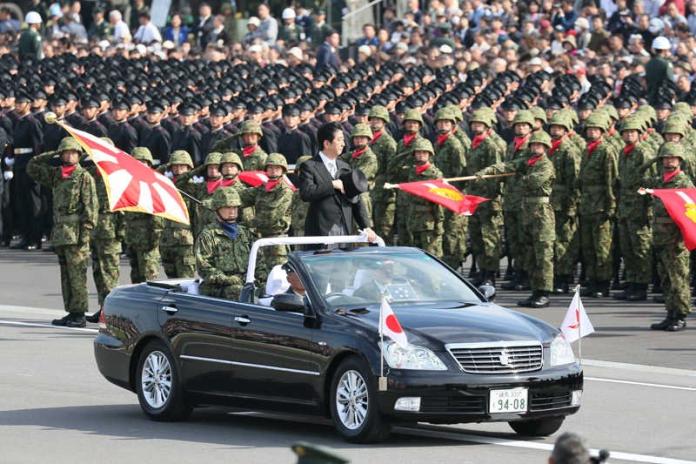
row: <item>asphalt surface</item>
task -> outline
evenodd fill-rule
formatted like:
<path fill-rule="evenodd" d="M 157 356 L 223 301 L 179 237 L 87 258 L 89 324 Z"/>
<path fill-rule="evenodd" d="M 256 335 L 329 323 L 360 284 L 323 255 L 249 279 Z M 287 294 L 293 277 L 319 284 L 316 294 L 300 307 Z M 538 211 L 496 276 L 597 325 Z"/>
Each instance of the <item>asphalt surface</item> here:
<path fill-rule="evenodd" d="M 152 423 L 141 413 L 135 395 L 108 383 L 97 371 L 91 348 L 96 326 L 81 331 L 47 327 L 48 320 L 63 315 L 56 256 L 43 252 L 25 252 L 0 249 L 0 444 L 1 462 L 12 463 L 137 462 L 143 460 L 184 463 L 214 462 L 287 463 L 296 462 L 289 445 L 301 440 L 328 446 L 355 463 L 391 462 L 408 463 L 545 463 L 555 437 L 521 440 L 505 423 L 438 426 L 424 424 L 398 429 L 386 443 L 366 446 L 352 445 L 340 440 L 327 421 L 309 417 L 285 416 L 210 408 L 197 410 L 188 423 Z M 593 449 L 608 448 L 614 457 L 610 462 L 696 463 L 694 415 L 696 411 L 696 318 L 691 317 L 687 331 L 674 334 L 646 330 L 649 324 L 663 316 L 663 308 L 653 303 L 628 304 L 606 299 L 583 301 L 597 332 L 583 341 L 582 349 L 586 380 L 581 412 L 567 419 L 561 430 L 579 432 Z M 552 298 L 552 308 L 526 311 L 559 326 L 571 297 L 567 295 Z M 524 293 L 500 292 L 496 302 L 511 307 Z M 128 283 L 128 266 L 123 263 L 121 281 Z M 96 309 L 96 297 L 90 277 L 92 308 Z"/>

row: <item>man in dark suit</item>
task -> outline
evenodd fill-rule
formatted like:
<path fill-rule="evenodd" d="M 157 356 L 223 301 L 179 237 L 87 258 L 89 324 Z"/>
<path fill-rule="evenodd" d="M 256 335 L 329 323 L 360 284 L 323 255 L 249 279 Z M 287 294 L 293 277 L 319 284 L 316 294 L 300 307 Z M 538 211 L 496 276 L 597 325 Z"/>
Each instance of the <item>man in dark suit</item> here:
<path fill-rule="evenodd" d="M 320 71 L 329 68 L 338 69 L 340 65 L 340 61 L 336 51 L 340 43 L 340 36 L 338 32 L 332 30 L 328 32 L 324 42 L 317 48 L 316 63 L 316 71 Z"/>
<path fill-rule="evenodd" d="M 354 221 L 362 231 L 367 232 L 369 241 L 373 242 L 376 238 L 375 233 L 368 227 L 369 219 L 366 208 L 359 194 L 347 195 L 343 180 L 352 175 L 352 169 L 348 163 L 338 159 L 345 146 L 343 131 L 339 123 L 327 123 L 320 128 L 317 133 L 318 145 L 321 149 L 317 155 L 302 164 L 300 170 L 300 195 L 302 200 L 310 203 L 305 224 L 305 236 L 326 236 L 349 235 Z"/>

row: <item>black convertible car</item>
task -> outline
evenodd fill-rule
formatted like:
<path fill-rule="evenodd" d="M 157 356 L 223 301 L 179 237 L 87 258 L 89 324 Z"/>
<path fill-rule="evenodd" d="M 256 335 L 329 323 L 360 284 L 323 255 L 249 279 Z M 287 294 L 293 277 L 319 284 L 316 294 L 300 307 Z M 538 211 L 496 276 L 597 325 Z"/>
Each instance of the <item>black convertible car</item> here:
<path fill-rule="evenodd" d="M 493 304 L 494 288 L 477 289 L 442 262 L 418 249 L 376 246 L 291 252 L 285 269 L 295 272 L 306 290 L 303 298 L 282 279 L 286 271 L 270 273 L 276 280 L 257 290 L 253 277 L 257 247 L 279 242 L 276 238 L 257 241 L 250 257 L 250 272 L 239 302 L 198 295 L 194 281 L 165 281 L 118 287 L 108 296 L 94 347 L 99 370 L 109 381 L 137 393 L 143 412 L 154 420 L 177 420 L 186 418 L 196 406 L 215 405 L 316 414 L 331 417 L 339 433 L 350 441 L 367 442 L 385 439 L 392 424 L 402 422 L 452 423 L 506 421 L 519 434 L 534 436 L 551 434 L 558 430 L 566 416 L 579 410 L 584 376 L 570 346 L 557 329 L 537 319 Z M 407 348 L 379 336 L 380 303 L 386 297 L 408 336 Z M 287 244 L 310 243 L 314 238 L 280 239 Z M 342 237 L 343 242 L 358 241 L 357 237 Z M 270 288 L 275 295 L 263 295 Z"/>

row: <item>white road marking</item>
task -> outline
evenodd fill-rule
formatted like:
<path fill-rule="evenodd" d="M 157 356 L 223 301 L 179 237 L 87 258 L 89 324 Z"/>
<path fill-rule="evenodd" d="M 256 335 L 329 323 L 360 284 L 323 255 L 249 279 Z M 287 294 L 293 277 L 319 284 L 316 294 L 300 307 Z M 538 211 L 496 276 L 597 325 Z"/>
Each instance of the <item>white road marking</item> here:
<path fill-rule="evenodd" d="M 549 452 L 553 450 L 553 445 L 544 443 L 531 442 L 463 433 L 445 431 L 436 429 L 399 427 L 397 431 L 404 432 L 408 434 L 422 436 L 429 436 L 435 438 L 443 438 L 474 443 L 487 444 L 491 445 L 540 450 Z M 691 461 L 669 458 L 615 451 L 610 451 L 610 460 L 615 460 L 646 463 L 657 464 L 696 464 L 696 461 Z M 593 456 L 597 456 L 599 452 L 598 448 L 589 450 Z"/>
<path fill-rule="evenodd" d="M 604 368 L 628 370 L 632 371 L 652 373 L 680 376 L 696 377 L 696 370 L 672 368 L 657 366 L 624 363 L 608 361 L 588 359 L 582 359 L 582 366 L 587 366 Z"/>
<path fill-rule="evenodd" d="M 613 379 L 592 377 L 587 377 L 587 376 L 583 378 L 586 380 L 602 382 L 615 383 L 643 386 L 659 388 L 679 390 L 692 391 L 696 391 L 696 387 L 690 387 L 659 384 L 640 382 L 634 381 Z"/>
<path fill-rule="evenodd" d="M 88 333 L 98 333 L 98 329 L 80 328 L 68 327 L 60 326 L 56 326 L 49 324 L 35 323 L 12 321 L 0 320 L 0 325 L 7 325 L 27 327 L 32 327 L 45 328 L 65 330 Z"/>

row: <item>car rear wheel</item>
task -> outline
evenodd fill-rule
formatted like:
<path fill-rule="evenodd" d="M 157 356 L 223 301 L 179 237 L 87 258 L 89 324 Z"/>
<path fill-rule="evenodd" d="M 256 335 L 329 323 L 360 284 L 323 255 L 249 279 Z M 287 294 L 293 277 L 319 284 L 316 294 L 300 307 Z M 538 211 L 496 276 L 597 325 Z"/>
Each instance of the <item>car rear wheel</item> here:
<path fill-rule="evenodd" d="M 330 404 L 333 421 L 338 432 L 348 441 L 358 443 L 365 443 L 382 441 L 388 437 L 390 432 L 390 426 L 379 410 L 375 379 L 364 361 L 356 357 L 352 357 L 343 361 L 335 372 L 331 385 L 331 393 Z"/>
<path fill-rule="evenodd" d="M 179 375 L 177 366 L 168 348 L 161 341 L 151 341 L 141 352 L 136 373 L 136 389 L 140 405 L 143 411 L 149 418 L 159 421 L 172 421 L 183 420 L 190 416 L 192 409 L 185 401 L 184 395 L 179 380 Z"/>
<path fill-rule="evenodd" d="M 533 437 L 549 436 L 559 430 L 565 418 L 563 417 L 554 417 L 552 418 L 539 419 L 519 421 L 513 421 L 509 422 L 510 427 L 517 433 L 521 435 Z"/>

